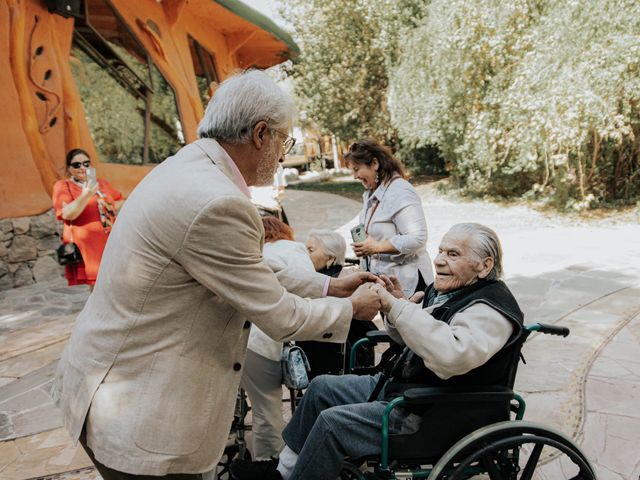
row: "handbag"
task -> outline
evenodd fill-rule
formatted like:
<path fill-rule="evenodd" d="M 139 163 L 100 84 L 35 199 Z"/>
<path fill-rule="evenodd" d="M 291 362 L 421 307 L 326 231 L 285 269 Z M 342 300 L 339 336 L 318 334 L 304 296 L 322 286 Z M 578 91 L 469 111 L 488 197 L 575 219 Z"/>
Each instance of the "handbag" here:
<path fill-rule="evenodd" d="M 63 266 L 68 265 L 72 265 L 83 262 L 82 256 L 78 247 L 73 241 L 73 235 L 72 224 L 73 223 L 69 222 L 71 238 L 71 242 L 67 243 L 62 243 L 56 250 L 56 255 L 58 263 Z M 69 194 L 73 197 L 70 190 L 68 182 L 67 187 L 69 190 Z M 62 234 L 60 233 L 61 242 L 62 240 Z"/>
<path fill-rule="evenodd" d="M 310 370 L 310 365 L 304 351 L 298 346 L 289 343 L 284 345 L 281 360 L 282 383 L 290 389 L 300 390 L 306 388 L 309 383 L 309 379 L 308 374 Z"/>
<path fill-rule="evenodd" d="M 72 243 L 64 243 L 57 248 L 56 253 L 58 263 L 63 266 L 68 265 L 73 265 L 82 262 L 82 256 L 79 249 L 75 243 L 71 242 Z"/>

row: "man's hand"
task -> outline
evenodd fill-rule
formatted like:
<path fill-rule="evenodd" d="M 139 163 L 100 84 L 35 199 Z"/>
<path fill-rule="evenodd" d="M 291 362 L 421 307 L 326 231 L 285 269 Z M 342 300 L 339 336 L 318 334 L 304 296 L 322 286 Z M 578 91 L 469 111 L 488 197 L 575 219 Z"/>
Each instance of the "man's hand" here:
<path fill-rule="evenodd" d="M 368 282 L 376 282 L 382 285 L 382 281 L 372 274 L 368 272 L 356 272 L 337 278 L 331 278 L 327 294 L 328 296 L 341 297 L 348 297 L 360 286 Z"/>
<path fill-rule="evenodd" d="M 378 284 L 372 282 L 359 286 L 350 298 L 353 308 L 353 318 L 358 320 L 369 321 L 373 319 L 380 309 L 381 307 L 380 299 L 376 289 L 385 290 Z"/>
<path fill-rule="evenodd" d="M 403 289 L 397 277 L 398 276 L 393 275 L 389 277 L 383 274 L 381 274 L 379 278 L 382 280 L 387 291 L 393 295 L 394 297 L 402 299 L 406 299 L 404 294 Z"/>
<path fill-rule="evenodd" d="M 412 295 L 409 299 L 410 302 L 415 303 L 419 303 L 423 300 L 425 296 L 425 292 L 423 291 L 419 292 L 417 292 Z"/>
<path fill-rule="evenodd" d="M 387 291 L 397 298 L 404 299 L 408 300 L 413 303 L 418 303 L 422 301 L 424 297 L 425 293 L 424 291 L 414 293 L 411 297 L 407 299 L 404 293 L 401 285 L 397 277 L 392 275 L 393 276 L 388 277 L 382 273 L 379 277 L 384 283 L 384 285 Z"/>
<path fill-rule="evenodd" d="M 415 292 L 408 300 L 404 294 L 402 287 L 397 277 L 393 276 L 388 277 L 383 274 L 379 277 L 384 283 L 385 290 L 376 286 L 373 290 L 379 295 L 381 303 L 381 310 L 385 313 L 389 313 L 392 305 L 392 297 L 407 300 L 413 303 L 419 303 L 424 298 L 425 292 Z"/>
<path fill-rule="evenodd" d="M 380 310 L 387 315 L 390 311 L 395 297 L 382 286 L 379 284 L 371 284 L 370 291 L 376 296 L 380 306 Z"/>

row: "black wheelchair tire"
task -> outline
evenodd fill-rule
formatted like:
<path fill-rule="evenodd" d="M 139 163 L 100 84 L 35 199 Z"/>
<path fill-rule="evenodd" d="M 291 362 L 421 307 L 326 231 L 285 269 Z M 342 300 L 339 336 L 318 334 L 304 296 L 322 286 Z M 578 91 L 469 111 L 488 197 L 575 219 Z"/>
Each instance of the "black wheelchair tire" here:
<path fill-rule="evenodd" d="M 530 480 L 538 465 L 541 451 L 544 446 L 550 447 L 564 455 L 578 468 L 578 473 L 569 480 L 596 480 L 596 475 L 589 461 L 579 448 L 566 436 L 547 427 L 532 422 L 514 421 L 507 421 L 485 427 L 474 432 L 457 443 L 437 462 L 427 480 L 460 480 L 469 478 L 468 470 L 470 466 L 479 464 L 488 474 L 491 480 Z M 526 464 L 520 471 L 519 467 L 508 472 L 508 467 L 501 472 L 500 459 L 506 459 L 508 451 L 517 449 L 518 456 L 522 445 L 535 445 Z"/>
<path fill-rule="evenodd" d="M 365 478 L 364 474 L 360 470 L 357 466 L 351 463 L 345 462 L 342 470 L 340 474 L 339 480 L 364 480 Z"/>

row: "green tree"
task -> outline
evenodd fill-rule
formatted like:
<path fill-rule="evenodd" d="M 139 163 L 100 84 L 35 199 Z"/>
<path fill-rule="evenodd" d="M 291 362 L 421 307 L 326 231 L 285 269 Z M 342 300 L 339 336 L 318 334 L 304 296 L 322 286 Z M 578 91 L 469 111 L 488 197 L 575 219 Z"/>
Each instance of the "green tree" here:
<path fill-rule="evenodd" d="M 291 21 L 296 39 L 302 47 L 302 53 L 290 69 L 290 73 L 295 80 L 295 91 L 309 120 L 319 127 L 323 132 L 329 132 L 346 139 L 374 136 L 391 145 L 397 144 L 396 130 L 392 125 L 387 103 L 389 82 L 388 77 L 388 66 L 394 61 L 397 42 L 401 31 L 419 16 L 423 1 L 403 0 L 396 2 L 389 0 L 289 0 L 283 10 L 283 15 Z"/>

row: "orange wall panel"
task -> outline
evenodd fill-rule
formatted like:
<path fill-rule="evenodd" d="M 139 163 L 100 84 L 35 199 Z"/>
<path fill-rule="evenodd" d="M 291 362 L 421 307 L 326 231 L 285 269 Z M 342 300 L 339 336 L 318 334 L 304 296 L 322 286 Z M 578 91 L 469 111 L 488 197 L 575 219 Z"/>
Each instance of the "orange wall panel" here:
<path fill-rule="evenodd" d="M 34 159 L 29 140 L 25 131 L 21 104 L 18 90 L 16 86 L 10 59 L 11 43 L 11 33 L 9 4 L 3 1 L 0 5 L 0 106 L 0 143 L 2 147 L 0 154 L 0 218 L 21 216 L 41 213 L 51 207 L 51 200 L 43 184 L 39 168 Z"/>
<path fill-rule="evenodd" d="M 77 88 L 70 67 L 70 53 L 74 21 L 48 12 L 43 0 L 0 0 L 0 141 L 2 145 L 0 156 L 0 218 L 24 216 L 39 214 L 51 207 L 50 192 L 55 181 L 65 175 L 64 156 L 72 148 L 84 148 L 94 160 L 99 176 L 105 178 L 127 195 L 152 167 L 102 163 L 96 153 Z M 195 140 L 197 126 L 203 113 L 187 36 L 192 36 L 215 57 L 219 77 L 222 81 L 239 66 L 238 59 L 247 55 L 247 50 L 253 50 L 265 65 L 276 63 L 269 53 L 246 45 L 237 52 L 230 52 L 230 47 L 241 45 L 241 40 L 267 34 L 256 26 L 209 0 L 169 0 L 159 3 L 154 0 L 109 0 L 174 89 L 186 142 Z M 263 48 L 267 43 L 273 51 L 283 45 L 269 34 L 259 40 Z"/>

